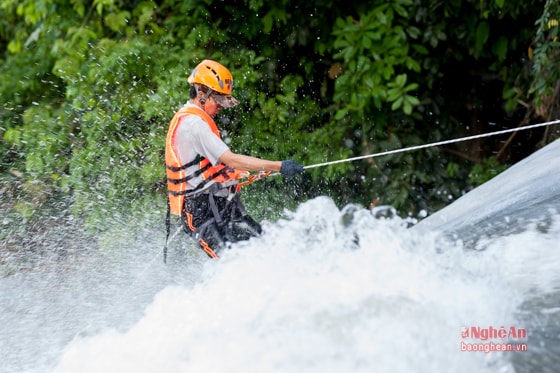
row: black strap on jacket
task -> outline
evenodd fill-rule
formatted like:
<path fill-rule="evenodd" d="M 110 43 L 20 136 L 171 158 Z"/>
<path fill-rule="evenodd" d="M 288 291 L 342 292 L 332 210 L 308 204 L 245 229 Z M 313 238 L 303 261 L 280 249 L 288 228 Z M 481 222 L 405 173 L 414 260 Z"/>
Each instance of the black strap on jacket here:
<path fill-rule="evenodd" d="M 167 209 L 165 222 L 166 226 L 166 237 L 165 244 L 163 250 L 163 261 L 165 265 L 167 260 L 168 243 L 170 232 L 170 205 L 169 198 L 167 198 Z"/>
<path fill-rule="evenodd" d="M 171 166 L 166 164 L 167 169 L 172 170 L 170 171 L 176 172 L 184 170 L 188 168 L 197 164 L 205 158 L 197 154 L 194 160 L 183 165 L 178 167 Z"/>

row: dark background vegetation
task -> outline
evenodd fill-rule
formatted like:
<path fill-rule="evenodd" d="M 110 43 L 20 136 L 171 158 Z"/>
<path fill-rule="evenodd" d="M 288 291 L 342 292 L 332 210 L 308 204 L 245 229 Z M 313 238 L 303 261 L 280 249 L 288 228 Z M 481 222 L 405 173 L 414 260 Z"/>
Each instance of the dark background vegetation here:
<path fill-rule="evenodd" d="M 270 159 L 293 159 L 308 165 L 548 121 L 559 117 L 560 46 L 559 33 L 560 6 L 558 1 L 496 0 L 396 0 L 392 1 L 286 0 L 171 0 L 149 1 L 89 0 L 0 0 L 0 172 L 2 182 L 3 238 L 22 221 L 36 215 L 39 208 L 65 196 L 70 198 L 73 215 L 83 217 L 92 229 L 102 229 L 109 216 L 123 216 L 136 211 L 165 211 L 164 142 L 169 119 L 188 98 L 187 75 L 204 57 L 218 60 L 232 71 L 235 81 L 234 93 L 242 105 L 222 112 L 217 120 L 233 151 Z M 320 194 L 329 195 L 340 204 L 351 202 L 367 205 L 394 205 L 402 215 L 417 216 L 422 210 L 432 213 L 558 137 L 558 126 L 313 169 L 289 183 L 278 177 L 247 187 L 245 195 L 258 218 L 270 217 L 283 208 Z"/>

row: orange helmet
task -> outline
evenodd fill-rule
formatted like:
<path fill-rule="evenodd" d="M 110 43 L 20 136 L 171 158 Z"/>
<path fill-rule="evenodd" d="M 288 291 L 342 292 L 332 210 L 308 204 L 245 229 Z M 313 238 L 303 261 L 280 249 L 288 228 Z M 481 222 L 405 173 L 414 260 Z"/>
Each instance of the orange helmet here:
<path fill-rule="evenodd" d="M 199 63 L 194 69 L 188 79 L 188 81 L 191 85 L 197 83 L 208 87 L 221 94 L 227 95 L 231 95 L 233 87 L 233 79 L 232 75 L 228 69 L 216 61 L 206 59 Z"/>

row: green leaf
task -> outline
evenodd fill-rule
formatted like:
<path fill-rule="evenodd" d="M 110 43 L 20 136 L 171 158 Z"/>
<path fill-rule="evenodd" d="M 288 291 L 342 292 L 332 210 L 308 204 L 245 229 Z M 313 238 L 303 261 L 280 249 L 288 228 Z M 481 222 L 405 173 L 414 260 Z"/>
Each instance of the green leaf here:
<path fill-rule="evenodd" d="M 399 74 L 396 78 L 396 84 L 401 87 L 405 87 L 404 86 L 406 83 L 407 79 L 407 75 L 405 74 Z"/>
<path fill-rule="evenodd" d="M 372 42 L 370 38 L 366 36 L 365 35 L 362 39 L 362 47 L 366 50 L 370 49 L 372 45 Z"/>
<path fill-rule="evenodd" d="M 419 28 L 414 26 L 410 26 L 406 28 L 406 30 L 408 34 L 411 38 L 416 39 L 421 35 L 421 32 Z"/>
<path fill-rule="evenodd" d="M 427 55 L 429 53 L 428 48 L 425 47 L 425 46 L 418 44 L 413 44 L 412 47 L 415 51 L 423 55 Z"/>
<path fill-rule="evenodd" d="M 105 18 L 105 22 L 109 28 L 115 31 L 120 31 L 126 27 L 131 17 L 130 12 L 126 11 L 120 11 L 122 12 L 108 14 Z"/>
<path fill-rule="evenodd" d="M 478 24 L 476 31 L 475 40 L 475 50 L 476 54 L 479 54 L 482 50 L 486 43 L 488 39 L 490 31 L 490 27 L 488 23 L 485 21 L 483 21 Z"/>
<path fill-rule="evenodd" d="M 420 104 L 420 100 L 417 97 L 409 95 L 405 95 L 404 98 L 405 103 L 407 103 L 412 106 L 416 106 Z"/>
<path fill-rule="evenodd" d="M 403 104 L 404 100 L 402 96 L 400 96 L 395 100 L 391 106 L 391 109 L 394 111 L 400 108 Z"/>
<path fill-rule="evenodd" d="M 498 56 L 499 61 L 503 61 L 507 58 L 506 57 L 508 49 L 508 40 L 505 36 L 500 36 L 500 37 L 496 43 L 495 48 L 496 55 Z"/>
<path fill-rule="evenodd" d="M 403 111 L 406 115 L 410 115 L 412 112 L 412 105 L 406 100 L 404 100 L 403 105 Z"/>
<path fill-rule="evenodd" d="M 418 89 L 419 85 L 416 83 L 412 83 L 405 87 L 404 87 L 402 91 L 405 92 L 407 92 Z"/>

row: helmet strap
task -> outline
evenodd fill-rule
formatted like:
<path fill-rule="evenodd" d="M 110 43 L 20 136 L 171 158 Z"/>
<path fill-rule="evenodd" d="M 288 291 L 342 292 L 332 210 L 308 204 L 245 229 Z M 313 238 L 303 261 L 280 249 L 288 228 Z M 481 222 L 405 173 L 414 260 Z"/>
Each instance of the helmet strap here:
<path fill-rule="evenodd" d="M 205 91 L 198 85 L 195 85 L 196 93 L 197 93 L 197 97 L 199 100 L 199 101 L 203 107 L 210 95 L 211 95 L 212 91 L 211 89 L 207 88 L 207 92 L 203 92 Z"/>

